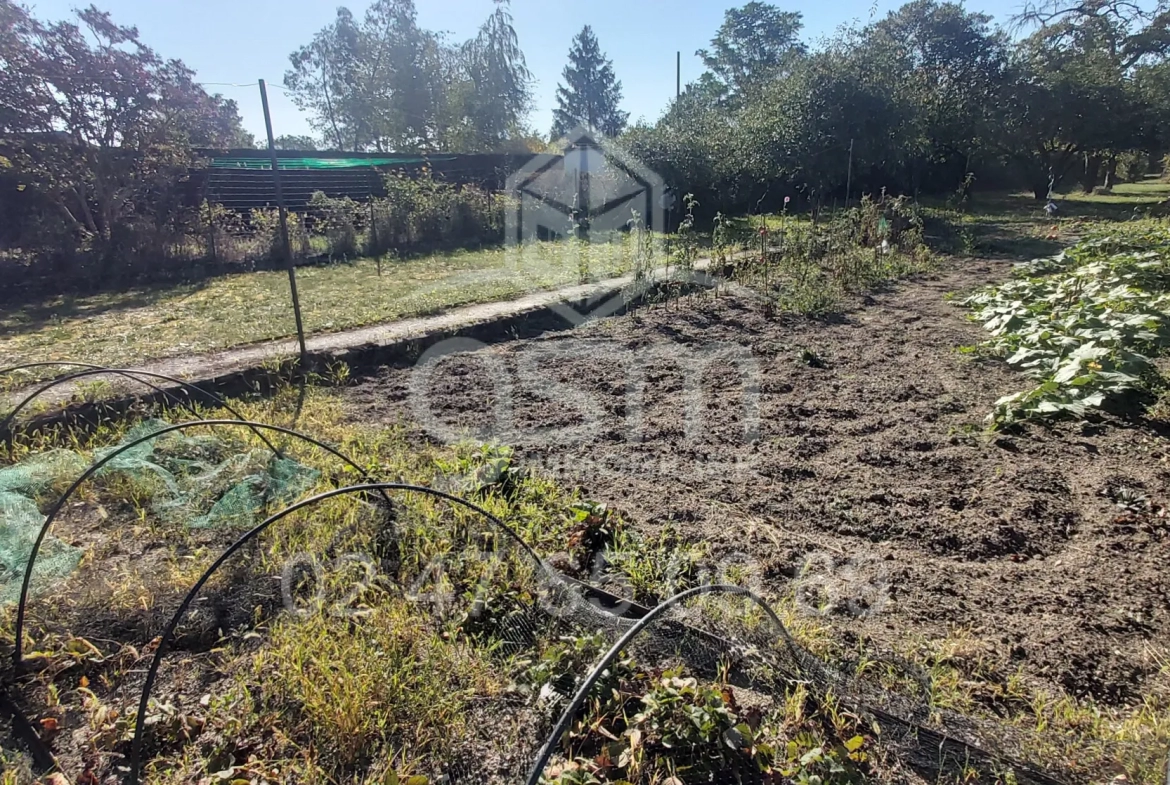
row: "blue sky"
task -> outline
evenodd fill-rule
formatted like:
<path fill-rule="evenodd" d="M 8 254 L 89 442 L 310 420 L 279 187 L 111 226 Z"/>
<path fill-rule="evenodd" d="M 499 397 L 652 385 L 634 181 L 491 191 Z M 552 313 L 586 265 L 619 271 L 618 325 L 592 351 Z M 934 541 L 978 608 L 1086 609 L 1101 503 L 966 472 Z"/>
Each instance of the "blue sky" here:
<path fill-rule="evenodd" d="M 550 129 L 556 89 L 572 38 L 584 24 L 592 25 L 624 88 L 624 107 L 632 118 L 656 119 L 675 93 L 675 50 L 681 50 L 683 83 L 697 78 L 703 69 L 694 51 L 707 45 L 728 8 L 746 3 L 717 0 L 575 0 L 511 0 L 518 37 L 536 81 L 530 126 L 543 134 Z M 98 7 L 111 12 L 116 23 L 137 25 L 143 41 L 164 57 L 180 59 L 197 72 L 200 82 L 251 83 L 262 77 L 273 87 L 281 85 L 289 54 L 332 19 L 337 5 L 346 4 L 359 17 L 370 0 L 346 3 L 327 0 L 92 0 Z M 898 0 L 842 0 L 803 4 L 780 1 L 777 6 L 804 14 L 806 40 L 811 43 L 834 32 L 839 26 L 884 15 L 901 4 Z M 449 32 L 456 41 L 469 38 L 492 10 L 492 0 L 416 0 L 420 24 L 429 29 Z M 247 129 L 263 139 L 264 126 L 257 87 L 208 86 L 237 101 Z M 275 133 L 310 133 L 309 124 L 281 89 L 269 89 Z M 25 0 L 38 18 L 49 20 L 66 17 L 74 7 L 88 4 L 91 0 Z M 1019 9 L 1021 0 L 990 0 L 967 8 L 989 13 L 1002 22 Z"/>

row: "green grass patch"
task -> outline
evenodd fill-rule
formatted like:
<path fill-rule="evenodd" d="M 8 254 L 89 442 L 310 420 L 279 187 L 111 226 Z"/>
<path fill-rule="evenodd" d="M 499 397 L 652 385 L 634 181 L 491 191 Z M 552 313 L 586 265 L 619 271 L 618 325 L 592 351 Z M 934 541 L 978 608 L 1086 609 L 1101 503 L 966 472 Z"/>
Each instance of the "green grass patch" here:
<path fill-rule="evenodd" d="M 77 297 L 60 297 L 0 311 L 0 354 L 5 364 L 70 359 L 117 367 L 137 364 L 149 359 L 206 352 L 296 334 L 286 272 L 267 271 L 219 277 L 197 284 Z M 632 269 L 631 248 L 624 238 L 611 244 L 539 243 L 526 249 L 522 257 L 501 247 L 379 262 L 368 258 L 353 263 L 298 268 L 297 279 L 305 326 L 308 333 L 327 333 L 444 310 L 456 306 L 502 300 L 535 291 L 620 275 Z"/>

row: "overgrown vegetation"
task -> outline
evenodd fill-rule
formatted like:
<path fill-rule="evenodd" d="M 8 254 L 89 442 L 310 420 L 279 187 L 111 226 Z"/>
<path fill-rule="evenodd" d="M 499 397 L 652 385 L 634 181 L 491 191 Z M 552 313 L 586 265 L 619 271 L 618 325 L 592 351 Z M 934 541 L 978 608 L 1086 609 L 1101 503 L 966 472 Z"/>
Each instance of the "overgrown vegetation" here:
<path fill-rule="evenodd" d="M 883 195 L 877 198 L 863 197 L 859 207 L 823 214 L 811 220 L 788 215 L 786 210 L 776 218 L 747 222 L 754 231 L 747 254 L 731 264 L 731 277 L 764 295 L 772 308 L 819 317 L 835 310 L 846 295 L 860 293 L 881 283 L 931 269 L 935 257 L 925 245 L 919 207 L 904 197 L 888 198 Z M 727 258 L 727 251 L 717 247 L 714 256 Z M 717 232 L 726 236 L 726 230 L 719 226 Z"/>
<path fill-rule="evenodd" d="M 995 428 L 1023 420 L 1090 416 L 1106 408 L 1124 410 L 1166 387 L 1152 360 L 1164 350 L 1170 335 L 1166 312 L 1170 309 L 1170 231 L 1164 222 L 1144 221 L 1095 229 L 1086 238 L 1056 256 L 1017 265 L 1016 280 L 978 292 L 961 301 L 993 336 L 980 350 L 1016 366 L 1037 382 L 1033 388 L 1000 398 L 987 421 Z"/>

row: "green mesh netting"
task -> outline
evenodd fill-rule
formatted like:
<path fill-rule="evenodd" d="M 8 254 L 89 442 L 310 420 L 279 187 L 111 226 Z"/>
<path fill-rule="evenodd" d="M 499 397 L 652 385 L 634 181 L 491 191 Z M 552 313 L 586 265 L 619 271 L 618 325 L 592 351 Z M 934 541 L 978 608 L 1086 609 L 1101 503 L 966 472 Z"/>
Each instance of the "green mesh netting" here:
<path fill-rule="evenodd" d="M 65 478 L 75 477 L 83 471 L 88 463 L 80 456 L 67 450 L 54 450 L 36 455 L 17 465 L 0 469 L 0 605 L 18 600 L 23 573 L 36 538 L 44 519 L 35 500 Z M 30 586 L 34 593 L 73 571 L 81 559 L 82 551 L 50 536 L 42 544 Z"/>
<path fill-rule="evenodd" d="M 35 539 L 44 519 L 35 502 L 18 494 L 0 492 L 0 604 L 12 603 L 18 599 L 24 570 Z M 83 552 L 49 535 L 41 546 L 29 590 L 35 593 L 72 572 L 80 561 Z"/>
<path fill-rule="evenodd" d="M 422 164 L 431 162 L 453 160 L 454 156 L 388 156 L 384 157 L 338 158 L 303 157 L 291 158 L 278 158 L 278 165 L 281 170 L 293 170 L 297 169 L 318 170 L 339 169 L 416 164 Z M 236 156 L 217 156 L 211 159 L 209 166 L 214 169 L 234 169 L 271 170 L 271 161 L 267 158 Z"/>
<path fill-rule="evenodd" d="M 111 459 L 94 476 L 104 482 L 127 482 L 135 498 L 148 499 L 151 511 L 166 523 L 194 528 L 228 527 L 250 528 L 270 505 L 290 503 L 314 485 L 320 473 L 288 458 L 279 458 L 265 448 L 244 451 L 212 436 L 171 433 L 144 441 Z M 45 519 L 37 502 L 49 502 L 91 464 L 82 455 L 66 450 L 51 450 L 29 458 L 13 466 L 0 469 L 0 604 L 16 601 L 31 547 Z M 79 563 L 83 552 L 49 535 L 37 556 L 31 588 L 34 594 L 71 573 Z M 167 427 L 163 421 L 149 420 L 132 428 L 121 444 L 127 444 Z M 95 462 L 118 450 L 118 446 L 95 451 Z"/>
<path fill-rule="evenodd" d="M 289 503 L 314 484 L 320 474 L 291 459 L 277 457 L 263 447 L 239 453 L 225 442 L 210 436 L 188 435 L 172 432 L 130 448 L 106 464 L 96 476 L 119 475 L 143 486 L 144 492 L 151 496 L 151 510 L 164 521 L 193 528 L 227 525 L 243 527 L 254 525 L 257 516 L 271 503 Z M 152 419 L 136 426 L 128 434 L 123 444 L 142 438 L 165 427 L 166 423 Z M 99 451 L 95 456 L 98 460 L 110 452 Z"/>

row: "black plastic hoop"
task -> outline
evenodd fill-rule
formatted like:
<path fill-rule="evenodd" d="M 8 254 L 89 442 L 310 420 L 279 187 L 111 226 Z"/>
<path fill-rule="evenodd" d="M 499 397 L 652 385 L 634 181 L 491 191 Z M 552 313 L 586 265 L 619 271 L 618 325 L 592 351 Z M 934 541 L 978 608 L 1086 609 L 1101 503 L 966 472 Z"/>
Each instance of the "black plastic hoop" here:
<path fill-rule="evenodd" d="M 503 532 L 540 566 L 542 561 L 525 541 L 501 520 L 480 506 L 454 495 L 432 488 L 401 483 L 373 483 L 334 489 L 302 500 L 274 514 L 244 534 L 218 557 L 197 580 L 183 600 L 163 631 L 151 662 L 141 694 L 130 753 L 130 770 L 125 782 L 135 785 L 139 782 L 141 764 L 142 738 L 150 695 L 169 641 L 183 616 L 211 576 L 239 550 L 273 524 L 296 511 L 334 497 L 354 493 L 404 491 L 420 493 L 443 499 L 462 506 L 485 517 Z"/>

